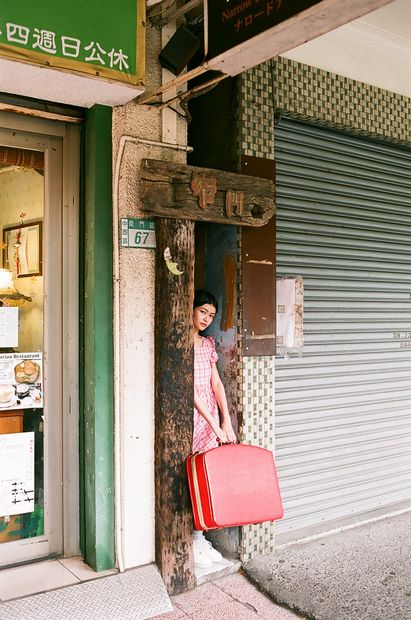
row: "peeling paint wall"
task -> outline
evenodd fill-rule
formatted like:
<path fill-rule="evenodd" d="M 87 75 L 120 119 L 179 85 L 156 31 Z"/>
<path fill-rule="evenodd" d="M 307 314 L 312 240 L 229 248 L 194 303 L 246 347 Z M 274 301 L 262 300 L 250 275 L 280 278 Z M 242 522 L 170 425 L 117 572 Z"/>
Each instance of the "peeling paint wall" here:
<path fill-rule="evenodd" d="M 125 569 L 154 561 L 154 338 L 155 254 L 153 250 L 120 248 L 120 387 L 121 427 L 120 436 L 122 460 L 121 465 L 122 472 L 124 553 Z M 121 135 L 154 141 L 161 141 L 164 134 L 170 142 L 175 134 L 177 143 L 183 146 L 186 142 L 186 124 L 184 119 L 168 111 L 164 114 L 156 108 L 131 102 L 113 110 L 113 169 L 114 173 Z M 115 217 L 144 217 L 138 193 L 138 172 L 141 160 L 145 158 L 186 162 L 186 153 L 166 148 L 129 142 L 125 146 L 120 172 L 119 187 L 119 212 Z M 161 69 L 157 61 L 160 48 L 160 31 L 147 25 L 147 93 L 161 83 Z"/>

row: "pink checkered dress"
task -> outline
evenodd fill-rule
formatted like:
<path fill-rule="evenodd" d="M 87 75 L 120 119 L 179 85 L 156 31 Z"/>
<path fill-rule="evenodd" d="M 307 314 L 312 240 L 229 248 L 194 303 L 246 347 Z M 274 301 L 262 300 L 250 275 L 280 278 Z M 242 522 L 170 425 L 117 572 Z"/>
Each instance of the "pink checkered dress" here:
<path fill-rule="evenodd" d="M 194 347 L 194 384 L 197 394 L 206 405 L 208 410 L 219 424 L 219 414 L 217 404 L 211 384 L 211 371 L 218 358 L 215 348 L 214 340 L 211 336 L 202 339 L 202 347 Z M 204 451 L 212 448 L 217 447 L 217 438 L 210 426 L 195 408 L 194 409 L 193 452 Z"/>

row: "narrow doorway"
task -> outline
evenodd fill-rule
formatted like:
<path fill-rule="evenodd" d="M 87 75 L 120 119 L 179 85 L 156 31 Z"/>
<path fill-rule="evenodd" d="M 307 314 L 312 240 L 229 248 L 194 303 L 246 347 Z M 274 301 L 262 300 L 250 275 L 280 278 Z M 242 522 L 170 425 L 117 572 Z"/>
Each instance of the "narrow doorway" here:
<path fill-rule="evenodd" d="M 28 118 L 6 113 L 0 115 L 0 220 L 2 240 L 2 262 L 0 276 L 0 567 L 12 566 L 42 558 L 73 554 L 78 551 L 78 369 L 77 310 L 78 254 L 78 130 L 63 123 Z"/>
<path fill-rule="evenodd" d="M 217 367 L 225 388 L 232 424 L 238 438 L 239 407 L 238 390 L 239 363 L 237 335 L 237 230 L 236 226 L 199 222 L 195 223 L 195 270 L 194 281 L 195 289 L 205 288 L 214 294 L 220 307 L 215 319 L 204 334 L 214 337 L 218 358 Z M 195 568 L 196 577 L 199 583 L 208 575 L 225 569 L 238 559 L 239 537 L 239 528 L 235 527 L 206 532 L 206 537 L 221 553 L 224 559 L 222 565 L 214 564 L 209 569 Z"/>

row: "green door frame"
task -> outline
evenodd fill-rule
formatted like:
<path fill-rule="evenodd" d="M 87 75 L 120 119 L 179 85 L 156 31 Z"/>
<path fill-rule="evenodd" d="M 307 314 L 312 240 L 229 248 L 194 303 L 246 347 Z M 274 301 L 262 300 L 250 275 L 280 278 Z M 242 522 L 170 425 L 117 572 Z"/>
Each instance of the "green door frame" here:
<path fill-rule="evenodd" d="M 81 321 L 82 349 L 80 353 L 82 384 L 81 388 L 80 457 L 82 471 L 81 498 L 82 551 L 86 562 L 97 571 L 105 570 L 115 566 L 114 503 L 114 400 L 113 377 L 113 292 L 112 185 L 112 110 L 108 107 L 96 105 L 86 111 L 84 142 L 84 171 L 83 230 L 80 256 L 83 278 L 80 313 Z"/>

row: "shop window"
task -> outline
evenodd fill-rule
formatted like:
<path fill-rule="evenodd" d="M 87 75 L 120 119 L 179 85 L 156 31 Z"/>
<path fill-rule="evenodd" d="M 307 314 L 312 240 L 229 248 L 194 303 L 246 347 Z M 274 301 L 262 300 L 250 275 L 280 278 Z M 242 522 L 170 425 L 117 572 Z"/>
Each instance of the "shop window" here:
<path fill-rule="evenodd" d="M 0 544 L 44 535 L 44 487 L 43 353 L 44 347 L 43 298 L 43 237 L 42 233 L 44 213 L 44 156 L 42 152 L 13 148 L 0 147 L 0 221 L 2 245 L 2 267 L 0 271 L 0 461 L 1 467 L 0 492 Z"/>

